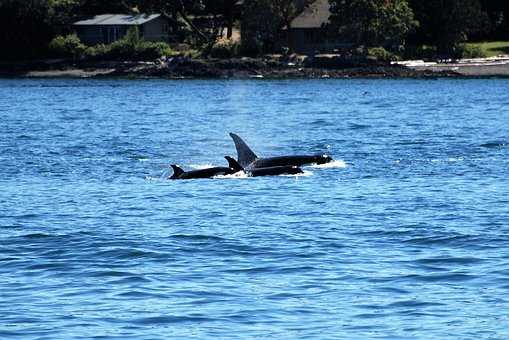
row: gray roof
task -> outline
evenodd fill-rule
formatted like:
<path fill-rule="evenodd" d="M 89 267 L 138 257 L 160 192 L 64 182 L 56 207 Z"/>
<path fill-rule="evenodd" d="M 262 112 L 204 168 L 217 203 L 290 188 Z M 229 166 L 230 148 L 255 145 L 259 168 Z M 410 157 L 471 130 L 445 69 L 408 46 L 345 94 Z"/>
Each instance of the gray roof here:
<path fill-rule="evenodd" d="M 303 12 L 292 21 L 290 25 L 291 28 L 319 28 L 328 23 L 330 15 L 330 7 L 329 0 L 317 0 L 311 4 L 303 10 Z"/>
<path fill-rule="evenodd" d="M 145 14 L 134 15 L 122 14 L 102 14 L 86 20 L 77 21 L 72 25 L 136 25 L 141 25 L 148 22 L 161 16 L 161 14 L 153 14 L 149 15 Z"/>

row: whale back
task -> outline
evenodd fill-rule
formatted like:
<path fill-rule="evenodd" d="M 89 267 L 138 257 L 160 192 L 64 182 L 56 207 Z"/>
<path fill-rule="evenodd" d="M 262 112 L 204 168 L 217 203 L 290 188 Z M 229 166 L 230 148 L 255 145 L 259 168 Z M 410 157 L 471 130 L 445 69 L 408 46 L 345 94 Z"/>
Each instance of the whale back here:
<path fill-rule="evenodd" d="M 174 174 L 169 178 L 171 179 L 175 179 L 180 177 L 184 172 L 184 170 L 178 166 L 174 164 L 171 165 L 171 166 L 174 172 Z"/>
<path fill-rule="evenodd" d="M 233 140 L 234 141 L 237 152 L 237 156 L 238 162 L 244 168 L 257 159 L 258 157 L 241 138 L 237 135 L 233 133 L 230 133 L 230 135 Z"/>

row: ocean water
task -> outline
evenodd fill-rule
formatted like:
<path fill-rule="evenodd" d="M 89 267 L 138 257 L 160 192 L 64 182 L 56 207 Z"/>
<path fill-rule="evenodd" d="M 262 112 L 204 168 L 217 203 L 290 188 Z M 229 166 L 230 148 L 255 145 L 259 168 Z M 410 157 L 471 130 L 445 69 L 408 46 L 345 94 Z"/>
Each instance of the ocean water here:
<path fill-rule="evenodd" d="M 509 79 L 451 80 L 362 80 L 218 81 L 0 79 L 0 339 L 26 339 L 111 338 L 128 339 L 205 338 L 432 339 L 509 339 Z M 337 161 L 330 166 L 306 167 L 304 175 L 257 178 L 222 178 L 182 181 L 166 180 L 171 162 L 189 169 L 226 164 L 222 156 L 236 154 L 228 132 L 237 132 L 261 156 L 305 153 L 329 153 Z"/>

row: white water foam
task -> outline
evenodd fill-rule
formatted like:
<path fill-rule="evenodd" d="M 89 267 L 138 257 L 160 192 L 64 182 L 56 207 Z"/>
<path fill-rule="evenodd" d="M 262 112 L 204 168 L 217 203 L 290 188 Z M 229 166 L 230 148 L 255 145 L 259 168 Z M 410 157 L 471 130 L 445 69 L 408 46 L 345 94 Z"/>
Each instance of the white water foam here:
<path fill-rule="evenodd" d="M 430 160 L 432 163 L 436 163 L 453 162 L 460 162 L 464 161 L 464 158 L 462 157 L 448 157 L 450 158 L 442 159 L 432 159 Z"/>
<path fill-rule="evenodd" d="M 221 175 L 215 176 L 212 178 L 217 179 L 242 179 L 249 178 L 249 177 L 246 173 L 242 171 L 238 171 L 238 172 L 232 174 L 226 175 Z"/>
<path fill-rule="evenodd" d="M 309 177 L 313 175 L 313 171 L 303 170 L 303 173 L 297 174 L 283 174 L 278 176 L 285 177 L 297 177 L 295 178 L 302 177 Z"/>
<path fill-rule="evenodd" d="M 209 168 L 216 167 L 216 166 L 209 163 L 205 163 L 207 164 L 193 164 L 189 165 L 189 167 L 194 169 L 199 170 Z"/>
<path fill-rule="evenodd" d="M 309 167 L 313 168 L 344 168 L 348 167 L 348 165 L 345 161 L 341 160 L 335 160 L 333 161 L 328 163 L 322 164 L 314 164 Z"/>

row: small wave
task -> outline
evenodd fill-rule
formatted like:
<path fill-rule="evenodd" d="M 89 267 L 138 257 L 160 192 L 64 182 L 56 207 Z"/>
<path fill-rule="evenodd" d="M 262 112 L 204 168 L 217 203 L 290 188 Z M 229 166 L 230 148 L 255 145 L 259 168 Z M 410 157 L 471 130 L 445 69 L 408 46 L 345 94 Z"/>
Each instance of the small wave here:
<path fill-rule="evenodd" d="M 501 148 L 509 146 L 509 143 L 504 141 L 493 141 L 495 142 L 491 142 L 485 143 L 480 145 L 480 147 L 489 148 Z"/>
<path fill-rule="evenodd" d="M 159 181 L 167 179 L 167 176 L 153 177 L 155 176 L 147 176 L 146 175 L 145 180 L 150 181 Z"/>
<path fill-rule="evenodd" d="M 353 130 L 357 130 L 370 128 L 372 126 L 370 125 L 354 123 L 350 123 L 352 124 L 349 124 L 349 128 Z"/>
<path fill-rule="evenodd" d="M 322 164 L 315 164 L 310 166 L 310 167 L 315 168 L 344 168 L 348 167 L 348 165 L 345 161 L 341 160 L 335 160 L 333 161 L 328 163 Z"/>
<path fill-rule="evenodd" d="M 196 241 L 224 241 L 227 239 L 217 236 L 213 235 L 195 234 L 194 235 L 190 234 L 175 234 L 170 236 L 171 238 L 187 240 Z"/>
<path fill-rule="evenodd" d="M 123 298 L 132 299 L 140 299 L 159 298 L 165 298 L 167 297 L 163 294 L 150 293 L 137 290 L 131 290 L 133 291 L 122 292 L 117 294 L 116 296 Z"/>
<path fill-rule="evenodd" d="M 188 322 L 195 323 L 210 321 L 212 320 L 203 316 L 155 316 L 153 317 L 146 317 L 137 319 L 130 321 L 135 324 L 146 325 L 152 325 L 173 324 Z"/>
<path fill-rule="evenodd" d="M 430 307 L 434 307 L 446 305 L 444 303 L 438 302 L 432 302 L 413 300 L 403 300 L 401 301 L 397 301 L 386 306 L 389 308 L 405 308 Z"/>
<path fill-rule="evenodd" d="M 20 235 L 23 237 L 30 239 L 34 239 L 47 238 L 51 237 L 51 235 L 44 233 L 29 233 L 31 234 Z"/>
<path fill-rule="evenodd" d="M 451 264 L 460 265 L 469 265 L 477 263 L 484 261 L 483 259 L 474 257 L 433 257 L 429 258 L 424 258 L 416 260 L 416 262 L 424 264 L 445 265 L 453 265 Z"/>

